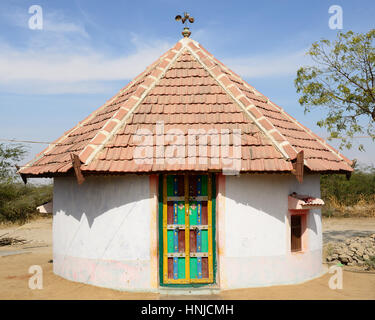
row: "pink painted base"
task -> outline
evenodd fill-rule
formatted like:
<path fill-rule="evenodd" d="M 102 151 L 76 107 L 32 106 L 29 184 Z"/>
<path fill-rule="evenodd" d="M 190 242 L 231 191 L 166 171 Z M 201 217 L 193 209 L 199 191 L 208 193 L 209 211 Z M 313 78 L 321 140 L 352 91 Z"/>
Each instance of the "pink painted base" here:
<path fill-rule="evenodd" d="M 147 291 L 150 287 L 150 261 L 125 261 L 99 260 L 73 257 L 58 255 L 54 255 L 53 264 L 53 269 L 54 273 L 69 280 L 104 287 L 120 290 L 138 290 Z"/>
<path fill-rule="evenodd" d="M 323 270 L 322 263 L 322 254 L 320 250 L 316 251 L 292 254 L 281 256 L 253 257 L 242 258 L 226 257 L 221 259 L 221 268 L 226 268 L 223 270 L 225 277 L 225 289 L 240 288 L 263 286 L 270 286 L 286 284 L 297 284 L 303 282 L 321 275 Z"/>

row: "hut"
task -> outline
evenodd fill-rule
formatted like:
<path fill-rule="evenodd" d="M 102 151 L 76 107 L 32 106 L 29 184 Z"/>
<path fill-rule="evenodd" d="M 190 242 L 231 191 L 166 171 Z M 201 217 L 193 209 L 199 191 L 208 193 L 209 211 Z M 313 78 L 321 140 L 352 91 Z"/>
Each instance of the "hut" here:
<path fill-rule="evenodd" d="M 350 174 L 353 169 L 348 159 L 258 91 L 218 60 L 185 32 L 181 40 L 102 106 L 55 141 L 18 171 L 23 178 L 50 177 L 54 178 L 53 229 L 53 273 L 70 280 L 127 291 L 160 291 L 178 288 L 221 290 L 237 288 L 298 283 L 319 276 L 322 272 L 322 225 L 320 207 L 324 204 L 320 197 L 320 175 L 330 173 Z"/>
<path fill-rule="evenodd" d="M 51 201 L 49 202 L 47 202 L 37 207 L 36 206 L 36 210 L 40 213 L 45 214 L 52 214 L 53 212 L 53 202 Z"/>

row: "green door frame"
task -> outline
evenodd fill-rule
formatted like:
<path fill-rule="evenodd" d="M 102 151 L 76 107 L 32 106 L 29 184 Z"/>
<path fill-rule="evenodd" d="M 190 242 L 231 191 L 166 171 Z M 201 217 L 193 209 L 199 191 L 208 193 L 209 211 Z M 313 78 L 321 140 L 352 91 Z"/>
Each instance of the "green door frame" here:
<path fill-rule="evenodd" d="M 195 287 L 210 286 L 217 283 L 216 282 L 217 263 L 216 258 L 216 195 L 216 174 L 207 173 L 211 174 L 212 180 L 212 240 L 213 262 L 213 283 L 200 283 L 178 284 L 164 283 L 163 278 L 163 180 L 164 174 L 159 175 L 158 184 L 158 212 L 159 234 L 159 246 L 158 250 L 159 258 L 159 280 L 160 286 L 169 287 L 188 287 L 190 288 Z M 207 174 L 206 172 L 201 174 Z"/>

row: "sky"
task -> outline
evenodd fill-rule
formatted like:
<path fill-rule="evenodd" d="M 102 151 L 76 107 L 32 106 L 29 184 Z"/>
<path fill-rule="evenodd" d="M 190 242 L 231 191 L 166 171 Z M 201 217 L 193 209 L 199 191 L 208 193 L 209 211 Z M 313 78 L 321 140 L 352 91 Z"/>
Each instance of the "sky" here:
<path fill-rule="evenodd" d="M 188 1 L 166 0 L 142 1 L 114 0 L 110 1 L 76 0 L 31 0 L 1 0 L 0 5 L 0 143 L 7 139 L 43 142 L 53 141 L 79 122 L 113 96 L 147 66 L 181 39 L 182 24 L 174 20 L 175 15 L 188 11 L 196 20 L 190 27 L 193 38 L 258 90 L 320 136 L 327 137 L 329 133 L 315 124 L 325 115 L 324 108 L 317 108 L 307 114 L 299 104 L 294 82 L 298 68 L 312 63 L 305 54 L 312 43 L 322 38 L 334 39 L 338 31 L 329 28 L 330 8 L 333 4 L 342 7 L 343 19 L 342 31 L 366 32 L 375 27 L 375 4 L 374 0 L 350 1 L 246 1 L 192 0 Z M 368 165 L 375 165 L 375 143 L 368 138 L 356 138 L 352 149 L 342 151 L 347 157 Z M 43 25 L 41 29 L 30 28 L 30 19 L 37 13 L 29 8 L 38 4 L 42 10 Z M 40 143 L 26 143 L 28 153 L 24 162 L 29 160 L 48 145 Z M 358 144 L 364 144 L 365 152 L 358 151 Z M 333 140 L 329 144 L 338 147 L 340 142 Z"/>

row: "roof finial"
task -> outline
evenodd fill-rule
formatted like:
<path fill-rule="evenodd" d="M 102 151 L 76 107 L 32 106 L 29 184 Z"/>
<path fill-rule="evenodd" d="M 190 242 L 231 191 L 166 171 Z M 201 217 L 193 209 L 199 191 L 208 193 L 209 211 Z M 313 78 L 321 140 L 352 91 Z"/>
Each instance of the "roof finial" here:
<path fill-rule="evenodd" d="M 190 17 L 189 13 L 185 12 L 184 13 L 184 17 L 180 16 L 182 15 L 177 15 L 175 18 L 176 21 L 182 20 L 181 21 L 184 25 L 184 30 L 182 31 L 182 35 L 187 38 L 188 37 L 192 34 L 191 33 L 189 29 L 185 24 L 187 21 L 191 23 L 195 22 L 193 17 Z"/>

